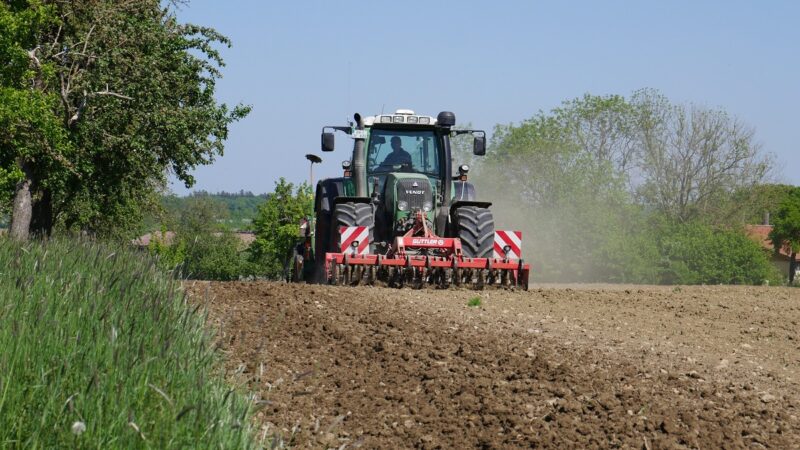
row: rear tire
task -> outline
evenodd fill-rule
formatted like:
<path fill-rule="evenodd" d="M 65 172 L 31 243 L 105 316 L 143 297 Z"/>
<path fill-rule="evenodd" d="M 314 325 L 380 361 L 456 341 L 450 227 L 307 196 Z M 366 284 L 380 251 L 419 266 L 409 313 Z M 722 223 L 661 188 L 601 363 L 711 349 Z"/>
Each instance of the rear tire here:
<path fill-rule="evenodd" d="M 489 209 L 476 206 L 463 206 L 456 209 L 453 217 L 456 233 L 456 237 L 460 238 L 464 256 L 474 258 L 491 258 L 493 253 L 494 237 L 494 222 L 492 213 Z"/>
<path fill-rule="evenodd" d="M 330 212 L 324 211 L 317 212 L 315 223 L 314 269 L 311 282 L 318 283 L 326 283 L 327 279 L 325 271 L 325 254 L 330 251 L 333 251 L 330 244 L 330 225 L 331 217 Z"/>
<path fill-rule="evenodd" d="M 339 247 L 340 243 L 340 227 L 364 226 L 368 227 L 368 237 L 370 245 L 373 243 L 374 221 L 372 206 L 366 203 L 340 203 L 335 206 L 333 217 L 333 224 L 330 243 L 331 251 L 342 251 Z"/>
<path fill-rule="evenodd" d="M 345 195 L 343 183 L 343 179 L 327 179 L 319 181 L 317 184 L 315 196 L 315 223 L 314 240 L 315 242 L 313 255 L 314 261 L 313 272 L 307 275 L 311 278 L 308 281 L 316 283 L 327 283 L 327 278 L 325 268 L 325 255 L 327 252 L 336 251 L 331 241 L 331 223 L 333 212 L 334 202 L 336 197 Z"/>

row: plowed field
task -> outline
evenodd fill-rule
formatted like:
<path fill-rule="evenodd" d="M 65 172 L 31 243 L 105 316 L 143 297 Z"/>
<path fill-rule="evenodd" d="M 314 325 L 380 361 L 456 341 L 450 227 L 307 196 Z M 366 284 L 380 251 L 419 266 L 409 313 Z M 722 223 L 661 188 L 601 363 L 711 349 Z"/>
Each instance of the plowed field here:
<path fill-rule="evenodd" d="M 535 286 L 529 291 L 452 291 L 330 287 L 257 282 L 207 283 L 187 283 L 195 301 L 207 303 L 232 380 L 243 383 L 263 400 L 256 418 L 265 433 L 276 435 L 295 448 L 672 448 L 800 448 L 800 289 L 744 287 Z M 480 306 L 467 306 L 475 297 L 480 297 Z"/>

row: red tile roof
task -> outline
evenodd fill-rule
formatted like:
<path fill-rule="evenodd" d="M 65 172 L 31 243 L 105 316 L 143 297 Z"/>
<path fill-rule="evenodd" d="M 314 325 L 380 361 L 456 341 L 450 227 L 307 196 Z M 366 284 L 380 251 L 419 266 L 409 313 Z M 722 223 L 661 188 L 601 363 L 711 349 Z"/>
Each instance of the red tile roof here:
<path fill-rule="evenodd" d="M 750 238 L 760 243 L 765 249 L 774 250 L 773 242 L 769 238 L 769 233 L 772 231 L 773 225 L 745 225 L 745 231 Z M 791 258 L 791 250 L 788 246 L 784 246 L 778 253 L 780 257 Z"/>

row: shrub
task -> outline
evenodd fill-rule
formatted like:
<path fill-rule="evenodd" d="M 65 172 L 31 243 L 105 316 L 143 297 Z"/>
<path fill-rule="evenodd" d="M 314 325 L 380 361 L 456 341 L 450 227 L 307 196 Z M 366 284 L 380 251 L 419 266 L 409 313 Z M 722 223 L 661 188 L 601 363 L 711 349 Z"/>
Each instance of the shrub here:
<path fill-rule="evenodd" d="M 660 253 L 660 282 L 666 284 L 762 284 L 766 281 L 775 282 L 780 279 L 774 267 L 769 261 L 768 254 L 759 244 L 751 240 L 741 231 L 725 229 L 715 229 L 706 225 L 695 223 L 668 226 L 658 237 Z"/>
<path fill-rule="evenodd" d="M 182 239 L 177 245 L 186 247 L 186 256 L 181 270 L 185 276 L 192 279 L 215 280 L 229 281 L 252 275 L 255 270 L 239 249 L 240 241 L 236 236 L 228 232 L 217 234 L 196 235 L 194 240 L 188 242 Z"/>
<path fill-rule="evenodd" d="M 295 246 L 300 240 L 299 233 L 301 220 L 310 217 L 313 213 L 313 197 L 310 187 L 305 183 L 295 188 L 293 184 L 282 178 L 276 183 L 274 192 L 270 194 L 266 202 L 260 205 L 256 217 L 253 222 L 256 239 L 251 245 L 249 250 L 252 262 L 258 267 L 258 273 L 272 279 L 278 279 L 283 277 L 293 250 Z"/>
<path fill-rule="evenodd" d="M 248 259 L 247 252 L 241 251 L 239 238 L 219 224 L 226 218 L 226 211 L 222 204 L 207 196 L 199 196 L 188 199 L 186 205 L 180 212 L 180 217 L 173 219 L 176 231 L 170 243 L 166 237 L 166 226 L 162 227 L 162 234 L 154 234 L 148 248 L 151 254 L 157 256 L 160 267 L 168 270 L 177 269 L 180 275 L 187 278 L 209 280 L 234 280 L 254 274 L 254 266 Z"/>

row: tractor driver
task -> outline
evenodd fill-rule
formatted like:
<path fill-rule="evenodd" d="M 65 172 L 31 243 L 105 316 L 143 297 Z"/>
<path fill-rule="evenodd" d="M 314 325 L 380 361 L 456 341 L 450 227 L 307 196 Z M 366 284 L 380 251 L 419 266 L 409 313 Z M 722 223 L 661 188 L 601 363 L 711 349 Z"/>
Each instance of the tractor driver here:
<path fill-rule="evenodd" d="M 412 163 L 412 159 L 410 154 L 401 147 L 401 139 L 399 136 L 395 136 L 390 139 L 392 150 L 387 156 L 381 164 L 381 166 L 406 165 L 411 166 Z"/>

